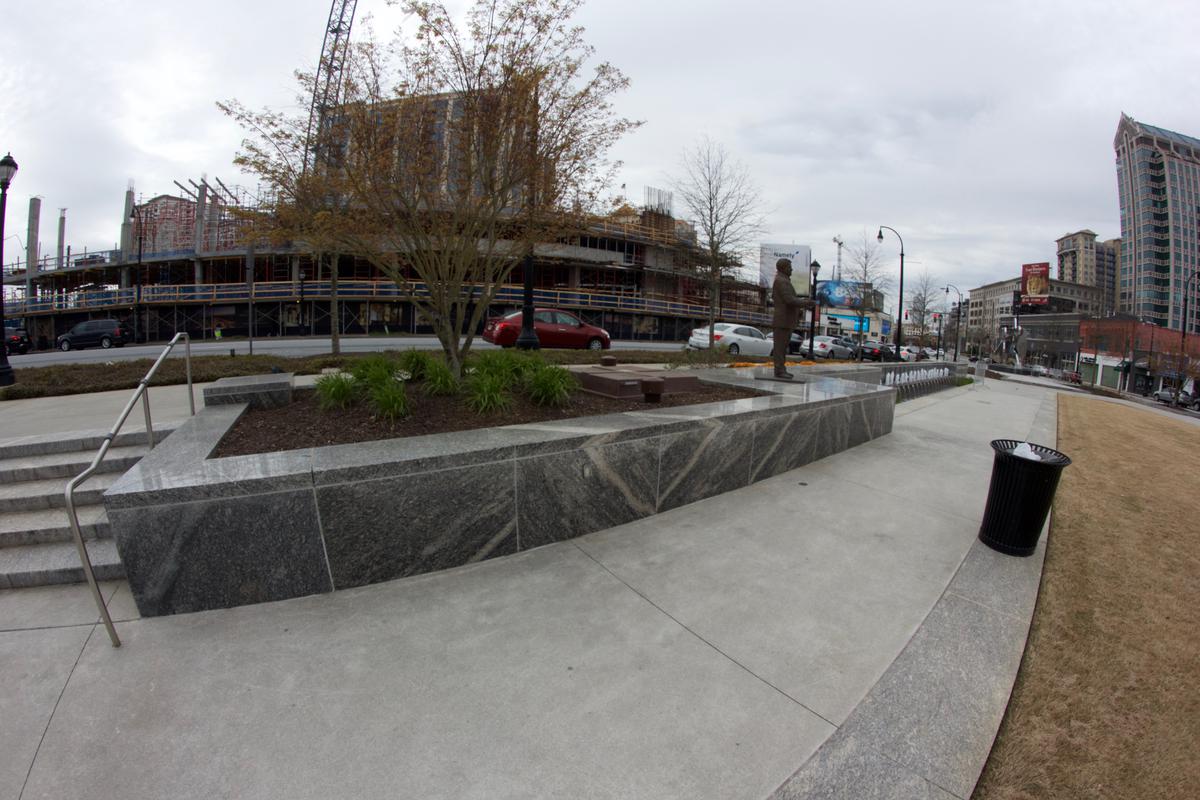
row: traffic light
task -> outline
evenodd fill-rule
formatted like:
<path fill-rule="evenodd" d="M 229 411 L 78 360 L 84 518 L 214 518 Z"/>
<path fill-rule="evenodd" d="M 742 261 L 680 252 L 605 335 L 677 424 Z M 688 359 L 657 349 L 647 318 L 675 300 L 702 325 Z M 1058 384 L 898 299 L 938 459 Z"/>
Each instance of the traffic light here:
<path fill-rule="evenodd" d="M 909 314 L 908 310 L 905 310 L 903 316 L 904 321 L 907 322 L 909 318 Z"/>

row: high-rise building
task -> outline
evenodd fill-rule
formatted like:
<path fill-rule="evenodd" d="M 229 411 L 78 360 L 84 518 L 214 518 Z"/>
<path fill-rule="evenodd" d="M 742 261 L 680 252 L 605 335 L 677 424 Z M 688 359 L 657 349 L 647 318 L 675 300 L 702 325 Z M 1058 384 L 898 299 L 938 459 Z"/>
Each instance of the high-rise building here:
<path fill-rule="evenodd" d="M 1101 316 L 1109 316 L 1115 311 L 1117 303 L 1117 280 L 1120 258 L 1120 238 L 1097 243 L 1097 235 L 1091 230 L 1085 229 L 1056 239 L 1058 264 L 1057 280 L 1097 287 L 1101 290 L 1100 304 L 1095 313 Z"/>
<path fill-rule="evenodd" d="M 1122 113 L 1114 143 L 1116 158 L 1122 236 L 1118 309 L 1154 324 L 1177 329 L 1181 328 L 1184 285 L 1200 264 L 1200 139 L 1138 122 Z M 1195 330 L 1198 304 L 1194 294 L 1190 300 L 1188 330 Z"/>

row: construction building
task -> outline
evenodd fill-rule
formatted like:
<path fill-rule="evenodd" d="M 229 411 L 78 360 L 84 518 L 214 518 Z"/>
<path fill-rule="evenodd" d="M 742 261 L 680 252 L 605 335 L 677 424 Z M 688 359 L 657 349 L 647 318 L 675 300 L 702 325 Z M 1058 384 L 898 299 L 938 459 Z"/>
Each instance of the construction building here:
<path fill-rule="evenodd" d="M 79 320 L 116 317 L 138 330 L 138 341 L 165 341 L 181 330 L 199 339 L 212 337 L 219 327 L 225 335 L 329 335 L 331 331 L 332 269 L 336 269 L 341 333 L 428 333 L 402 289 L 364 260 L 348 256 L 316 260 L 312 254 L 292 245 L 248 246 L 240 233 L 252 204 L 245 193 L 214 179 L 179 185 L 179 195 L 159 195 L 135 204 L 133 189 L 127 191 L 118 249 L 72 255 L 61 243 L 59 256 L 5 265 L 6 315 L 21 318 L 37 347 L 48 347 Z M 534 271 L 535 303 L 573 310 L 588 322 L 605 327 L 614 338 L 681 341 L 707 320 L 709 295 L 692 226 L 664 212 L 660 192 L 646 209 L 626 205 L 610 216 L 593 218 L 586 231 L 568 239 L 536 246 Z M 756 281 L 730 280 L 722 284 L 719 319 L 769 327 L 766 293 Z M 522 298 L 523 269 L 519 263 L 494 300 L 496 314 L 519 308 Z"/>

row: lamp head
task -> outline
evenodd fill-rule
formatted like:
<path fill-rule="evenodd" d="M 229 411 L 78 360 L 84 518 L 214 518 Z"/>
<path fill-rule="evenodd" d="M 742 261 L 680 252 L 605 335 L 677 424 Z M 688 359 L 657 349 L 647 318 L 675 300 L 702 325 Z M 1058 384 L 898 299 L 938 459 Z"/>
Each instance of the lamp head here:
<path fill-rule="evenodd" d="M 882 228 L 880 228 L 877 235 L 877 241 L 882 244 L 884 238 L 882 232 Z"/>
<path fill-rule="evenodd" d="M 814 281 L 820 269 L 820 265 L 818 261 L 814 259 L 810 265 L 810 270 L 813 277 Z"/>
<path fill-rule="evenodd" d="M 17 162 L 12 157 L 10 152 L 0 160 L 0 189 L 7 189 L 18 168 Z"/>

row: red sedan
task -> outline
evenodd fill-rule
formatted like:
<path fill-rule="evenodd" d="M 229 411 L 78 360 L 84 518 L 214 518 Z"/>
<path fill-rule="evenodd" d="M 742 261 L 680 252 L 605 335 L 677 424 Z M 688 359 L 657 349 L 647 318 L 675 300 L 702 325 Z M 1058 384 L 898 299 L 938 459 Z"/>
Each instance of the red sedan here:
<path fill-rule="evenodd" d="M 604 329 L 587 324 L 571 313 L 555 309 L 536 309 L 534 313 L 534 327 L 540 346 L 544 348 L 579 348 L 595 350 L 609 349 L 611 345 L 610 335 Z M 504 347 L 510 347 L 514 345 L 521 331 L 522 311 L 515 311 L 503 317 L 490 318 L 485 325 L 482 336 L 485 341 Z"/>

